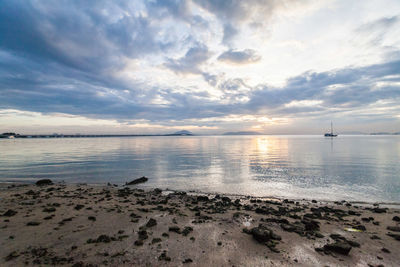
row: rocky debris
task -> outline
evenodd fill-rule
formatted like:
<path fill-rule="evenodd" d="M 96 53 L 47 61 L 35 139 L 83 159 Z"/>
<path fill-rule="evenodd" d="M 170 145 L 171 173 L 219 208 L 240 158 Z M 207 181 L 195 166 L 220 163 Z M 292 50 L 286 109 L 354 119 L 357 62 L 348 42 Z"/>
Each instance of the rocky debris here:
<path fill-rule="evenodd" d="M 31 221 L 26 224 L 28 226 L 36 226 L 40 225 L 40 223 L 35 221 Z"/>
<path fill-rule="evenodd" d="M 80 210 L 85 207 L 83 206 L 85 205 L 79 204 L 78 204 L 73 208 L 76 210 Z"/>
<path fill-rule="evenodd" d="M 100 235 L 97 239 L 92 240 L 94 239 L 89 239 L 88 238 L 87 243 L 110 243 L 111 241 L 115 241 L 116 239 L 112 237 L 107 236 L 109 235 L 102 234 L 104 235 Z"/>
<path fill-rule="evenodd" d="M 370 209 L 375 213 L 386 213 L 387 212 L 387 208 L 382 208 L 377 207 Z"/>
<path fill-rule="evenodd" d="M 153 244 L 161 242 L 163 240 L 160 238 L 152 238 L 154 239 L 150 242 Z"/>
<path fill-rule="evenodd" d="M 36 183 L 37 186 L 42 186 L 53 185 L 53 184 L 52 180 L 48 179 L 40 179 L 42 180 L 38 180 Z"/>
<path fill-rule="evenodd" d="M 165 249 L 158 258 L 159 261 L 171 261 L 171 258 L 168 256 L 167 255 Z"/>
<path fill-rule="evenodd" d="M 143 244 L 143 240 L 139 240 L 141 239 L 137 240 L 134 242 L 134 245 L 138 246 L 142 246 Z"/>
<path fill-rule="evenodd" d="M 189 226 L 186 226 L 182 231 L 182 235 L 185 236 L 186 236 L 193 231 L 193 228 Z"/>
<path fill-rule="evenodd" d="M 389 250 L 386 248 L 382 248 L 381 251 L 385 253 L 391 253 L 390 250 Z"/>
<path fill-rule="evenodd" d="M 337 241 L 334 243 L 324 245 L 322 249 L 320 248 L 316 248 L 316 251 L 322 251 L 329 254 L 331 252 L 333 252 L 344 255 L 348 255 L 352 247 L 346 242 L 342 241 Z"/>
<path fill-rule="evenodd" d="M 389 226 L 388 225 L 387 230 L 395 232 L 400 232 L 400 226 Z"/>
<path fill-rule="evenodd" d="M 183 264 L 189 263 L 192 263 L 194 261 L 190 258 L 188 258 L 182 261 Z"/>
<path fill-rule="evenodd" d="M 126 183 L 126 185 L 133 185 L 141 183 L 144 183 L 148 181 L 148 178 L 144 176 L 142 177 L 141 177 Z"/>
<path fill-rule="evenodd" d="M 281 237 L 275 233 L 265 225 L 263 224 L 259 224 L 259 226 L 251 229 L 249 232 L 253 237 L 256 240 L 261 243 L 263 243 L 267 242 L 271 240 L 281 240 Z"/>
<path fill-rule="evenodd" d="M 392 219 L 393 221 L 400 222 L 400 217 L 398 216 L 394 216 Z"/>
<path fill-rule="evenodd" d="M 96 217 L 92 216 L 90 216 L 89 215 L 88 220 L 92 221 L 96 221 Z"/>
<path fill-rule="evenodd" d="M 352 247 L 360 247 L 360 244 L 357 242 L 352 240 L 348 240 L 344 237 L 339 234 L 331 234 L 330 237 L 331 238 L 335 241 L 338 242 L 343 242 L 348 244 Z"/>
<path fill-rule="evenodd" d="M 18 251 L 12 251 L 12 252 L 8 254 L 5 258 L 5 261 L 9 261 L 14 259 L 20 256 L 19 255 L 17 252 Z"/>
<path fill-rule="evenodd" d="M 46 213 L 54 212 L 57 210 L 53 207 L 47 207 L 43 209 L 43 212 L 48 212 Z"/>
<path fill-rule="evenodd" d="M 400 241 L 400 234 L 387 233 L 387 235 L 393 238 L 398 241 Z"/>
<path fill-rule="evenodd" d="M 148 222 L 147 222 L 145 226 L 149 228 L 157 225 L 157 221 L 155 219 L 151 218 L 150 218 Z"/>
<path fill-rule="evenodd" d="M 170 227 L 169 228 L 170 233 L 171 232 L 175 232 L 179 234 L 181 234 L 180 228 L 177 226 L 172 226 Z"/>
<path fill-rule="evenodd" d="M 208 196 L 197 196 L 197 201 L 209 201 L 209 200 Z"/>
<path fill-rule="evenodd" d="M 4 212 L 2 216 L 9 217 L 11 217 L 17 214 L 17 211 L 15 211 L 11 209 L 7 210 L 5 213 Z"/>
<path fill-rule="evenodd" d="M 146 230 L 142 229 L 143 230 L 139 230 L 138 234 L 139 240 L 144 240 L 148 238 L 148 234 Z"/>

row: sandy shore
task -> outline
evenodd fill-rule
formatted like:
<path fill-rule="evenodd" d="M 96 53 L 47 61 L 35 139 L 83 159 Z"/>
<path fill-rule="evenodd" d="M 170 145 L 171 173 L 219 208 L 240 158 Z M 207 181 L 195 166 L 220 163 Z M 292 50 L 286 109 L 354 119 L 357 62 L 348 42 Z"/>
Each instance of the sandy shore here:
<path fill-rule="evenodd" d="M 276 200 L 247 197 L 219 195 L 195 195 L 183 192 L 164 192 L 158 189 L 144 191 L 133 186 L 125 187 L 57 184 L 44 186 L 13 184 L 0 184 L 0 266 L 43 265 L 100 266 L 104 265 L 119 266 L 298 266 L 400 266 L 400 210 L 396 208 L 387 208 L 371 205 L 358 206 L 347 202 L 331 202 Z"/>

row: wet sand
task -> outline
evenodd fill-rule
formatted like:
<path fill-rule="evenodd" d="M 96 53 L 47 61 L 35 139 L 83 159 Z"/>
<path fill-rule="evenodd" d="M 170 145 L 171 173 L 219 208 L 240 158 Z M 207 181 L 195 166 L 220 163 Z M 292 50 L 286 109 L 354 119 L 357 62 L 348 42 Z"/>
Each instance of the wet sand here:
<path fill-rule="evenodd" d="M 386 208 L 382 206 L 369 204 L 360 206 L 346 202 L 299 201 L 238 196 L 195 194 L 180 192 L 138 189 L 133 186 L 112 186 L 60 184 L 38 186 L 34 184 L 0 184 L 0 266 L 44 265 L 91 266 L 277 266 L 400 266 L 400 210 L 395 207 Z"/>

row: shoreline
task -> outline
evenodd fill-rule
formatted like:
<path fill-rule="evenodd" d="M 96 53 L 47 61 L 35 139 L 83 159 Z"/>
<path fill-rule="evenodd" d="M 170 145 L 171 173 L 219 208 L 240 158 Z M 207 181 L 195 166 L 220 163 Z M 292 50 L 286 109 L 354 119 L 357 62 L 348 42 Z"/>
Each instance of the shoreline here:
<path fill-rule="evenodd" d="M 2 183 L 0 187 L 0 247 L 4 248 L 0 253 L 0 266 L 45 264 L 75 266 L 128 266 L 133 265 L 150 266 L 268 266 L 272 265 L 295 266 L 325 265 L 336 266 L 360 265 L 365 266 L 400 266 L 400 256 L 397 252 L 400 241 L 400 209 L 373 203 L 364 205 L 343 201 L 339 202 L 289 199 L 184 191 L 152 189 L 138 186 L 118 186 L 99 184 L 71 184 L 59 183 L 41 186 L 29 183 Z"/>
<path fill-rule="evenodd" d="M 189 190 L 181 190 L 179 189 L 147 186 L 143 184 L 138 184 L 134 187 L 141 189 L 149 191 L 149 190 L 160 189 L 164 191 L 177 192 L 185 192 L 195 194 L 199 194 L 211 196 L 218 195 L 222 195 L 230 197 L 247 197 L 265 199 L 274 199 L 280 201 L 282 201 L 286 199 L 292 201 L 303 201 L 308 202 L 313 200 L 317 200 L 318 202 L 331 203 L 340 202 L 344 201 L 352 204 L 365 205 L 369 205 L 373 206 L 374 204 L 383 205 L 388 207 L 399 208 L 400 210 L 400 202 L 394 201 L 373 201 L 355 200 L 343 199 L 337 200 L 299 197 L 297 198 L 270 195 L 268 196 L 262 196 L 246 194 L 232 193 L 226 193 L 215 191 L 206 191 L 187 189 Z M 104 183 L 106 182 L 98 183 L 76 182 L 55 181 L 55 184 L 64 185 L 85 185 L 89 186 L 98 187 L 112 186 L 116 188 L 121 188 L 129 186 L 123 183 Z M 28 181 L 0 181 L 0 191 L 3 186 L 8 186 L 13 184 L 18 185 L 33 185 L 37 180 L 31 179 Z"/>

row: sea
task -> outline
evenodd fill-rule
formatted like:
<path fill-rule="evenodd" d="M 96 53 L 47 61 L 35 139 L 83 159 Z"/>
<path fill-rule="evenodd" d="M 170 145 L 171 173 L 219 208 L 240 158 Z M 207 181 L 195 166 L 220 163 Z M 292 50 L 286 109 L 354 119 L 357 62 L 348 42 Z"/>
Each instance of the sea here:
<path fill-rule="evenodd" d="M 144 176 L 149 178 L 148 182 L 138 187 L 214 193 L 219 193 L 295 199 L 339 200 L 388 203 L 400 203 L 400 136 L 390 135 L 341 135 L 335 138 L 313 135 L 298 135 L 284 136 L 261 135 L 257 136 L 154 136 L 132 137 L 56 138 L 0 139 L 0 182 L 19 182 L 30 183 L 42 178 L 49 178 L 57 182 L 99 184 L 108 183 L 122 185 L 136 178 Z"/>

